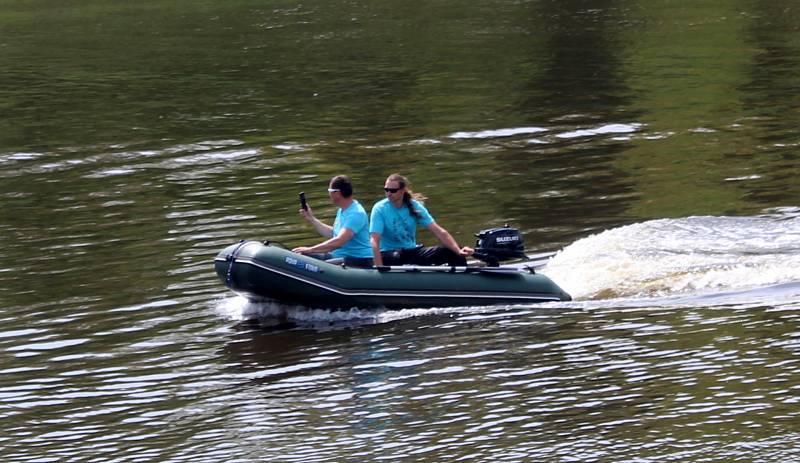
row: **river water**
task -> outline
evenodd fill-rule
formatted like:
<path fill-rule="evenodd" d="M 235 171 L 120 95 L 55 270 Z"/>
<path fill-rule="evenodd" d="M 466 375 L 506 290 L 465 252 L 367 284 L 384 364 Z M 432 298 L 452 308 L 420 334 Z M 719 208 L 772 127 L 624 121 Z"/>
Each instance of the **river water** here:
<path fill-rule="evenodd" d="M 794 1 L 445 0 L 432 2 L 228 1 L 53 2 L 0 0 L 0 455 L 5 462 L 481 461 L 780 462 L 800 460 L 800 159 L 800 80 L 800 9 Z M 543 271 L 575 297 L 570 303 L 497 307 L 330 311 L 275 304 L 253 304 L 227 291 L 212 272 L 215 253 L 239 239 L 273 239 L 289 245 L 312 244 L 320 238 L 297 216 L 296 193 L 304 189 L 318 216 L 332 220 L 326 180 L 340 172 L 352 175 L 358 197 L 367 207 L 382 196 L 383 179 L 395 170 L 408 175 L 438 221 L 465 245 L 478 230 L 508 223 L 522 230 L 529 250 L 559 251 Z"/>

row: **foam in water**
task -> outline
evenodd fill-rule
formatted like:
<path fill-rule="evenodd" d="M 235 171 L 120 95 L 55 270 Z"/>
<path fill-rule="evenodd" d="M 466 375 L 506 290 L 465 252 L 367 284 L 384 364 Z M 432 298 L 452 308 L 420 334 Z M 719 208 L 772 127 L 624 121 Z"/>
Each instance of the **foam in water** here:
<path fill-rule="evenodd" d="M 259 319 L 274 319 L 303 324 L 317 324 L 321 323 L 334 324 L 360 324 L 383 323 L 409 318 L 435 314 L 446 313 L 454 309 L 448 308 L 414 308 L 398 310 L 352 308 L 348 310 L 314 309 L 299 305 L 293 305 L 270 301 L 258 302 L 252 302 L 241 296 L 232 296 L 220 300 L 215 304 L 215 309 L 222 317 L 232 320 L 241 321 Z"/>
<path fill-rule="evenodd" d="M 487 130 L 476 132 L 457 132 L 450 135 L 449 138 L 458 139 L 477 139 L 496 138 L 509 137 L 524 134 L 533 134 L 547 131 L 547 129 L 539 127 L 521 127 L 519 128 L 510 128 L 491 130 Z"/>
<path fill-rule="evenodd" d="M 800 218 L 780 215 L 760 217 L 692 217 L 680 219 L 661 219 L 617 228 L 584 238 L 568 246 L 554 257 L 542 271 L 577 299 L 600 299 L 634 297 L 656 297 L 763 287 L 800 281 Z"/>
<path fill-rule="evenodd" d="M 638 131 L 644 125 L 640 124 L 610 124 L 591 129 L 585 129 L 572 131 L 559 134 L 556 135 L 557 138 L 569 138 L 586 137 L 607 134 L 625 134 Z"/>

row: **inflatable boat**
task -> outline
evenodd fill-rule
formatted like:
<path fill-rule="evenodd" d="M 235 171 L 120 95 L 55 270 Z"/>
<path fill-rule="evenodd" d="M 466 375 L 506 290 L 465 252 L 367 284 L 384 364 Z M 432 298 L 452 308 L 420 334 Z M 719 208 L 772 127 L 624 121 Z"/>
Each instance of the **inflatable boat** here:
<path fill-rule="evenodd" d="M 215 258 L 215 269 L 219 278 L 228 288 L 252 301 L 272 301 L 315 308 L 339 309 L 360 308 L 381 308 L 398 309 L 405 308 L 538 303 L 552 301 L 570 301 L 570 296 L 546 276 L 535 272 L 534 267 L 526 264 L 453 267 L 447 266 L 388 266 L 369 269 L 351 268 L 295 253 L 269 242 L 241 241 L 222 250 Z"/>

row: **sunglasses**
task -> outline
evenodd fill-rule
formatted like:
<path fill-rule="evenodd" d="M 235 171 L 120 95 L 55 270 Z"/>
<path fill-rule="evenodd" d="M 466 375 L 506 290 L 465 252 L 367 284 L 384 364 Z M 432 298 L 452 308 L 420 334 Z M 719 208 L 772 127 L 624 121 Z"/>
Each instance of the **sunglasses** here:
<path fill-rule="evenodd" d="M 387 192 L 391 193 L 395 193 L 401 189 L 402 188 L 390 188 L 384 187 L 384 191 Z"/>
<path fill-rule="evenodd" d="M 337 192 L 341 190 L 339 189 L 337 189 L 329 188 L 327 189 L 328 193 Z"/>

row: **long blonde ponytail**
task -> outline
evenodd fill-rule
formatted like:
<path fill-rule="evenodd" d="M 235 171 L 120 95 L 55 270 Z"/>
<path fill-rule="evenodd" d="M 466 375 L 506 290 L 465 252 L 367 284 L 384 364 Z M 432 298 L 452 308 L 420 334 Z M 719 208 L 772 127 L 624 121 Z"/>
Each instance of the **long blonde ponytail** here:
<path fill-rule="evenodd" d="M 406 189 L 403 196 L 403 202 L 407 207 L 411 215 L 416 218 L 419 219 L 419 214 L 413 206 L 412 199 L 422 203 L 428 198 L 423 195 L 413 192 L 410 188 L 411 183 L 406 177 L 398 173 L 393 173 L 387 179 L 388 182 L 398 182 L 399 186 Z"/>

